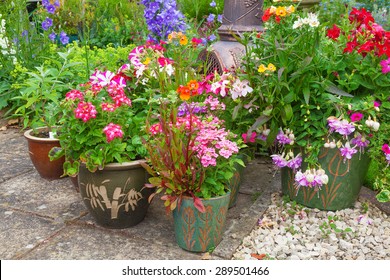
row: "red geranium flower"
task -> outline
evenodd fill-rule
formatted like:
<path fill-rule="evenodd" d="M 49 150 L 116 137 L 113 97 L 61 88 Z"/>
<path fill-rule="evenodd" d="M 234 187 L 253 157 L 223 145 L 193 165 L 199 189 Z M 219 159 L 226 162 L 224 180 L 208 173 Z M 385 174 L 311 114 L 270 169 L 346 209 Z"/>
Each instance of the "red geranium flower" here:
<path fill-rule="evenodd" d="M 334 40 L 338 40 L 336 39 L 340 36 L 340 32 L 341 30 L 335 23 L 332 28 L 328 29 L 327 34 L 328 37 Z"/>

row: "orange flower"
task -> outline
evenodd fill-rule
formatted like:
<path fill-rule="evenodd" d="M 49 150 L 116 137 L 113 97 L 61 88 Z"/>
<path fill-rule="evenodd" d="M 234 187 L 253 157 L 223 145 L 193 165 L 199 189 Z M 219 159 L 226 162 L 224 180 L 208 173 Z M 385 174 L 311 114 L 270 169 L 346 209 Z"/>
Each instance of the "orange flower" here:
<path fill-rule="evenodd" d="M 178 89 L 177 90 L 177 91 L 179 94 L 181 100 L 189 100 L 191 96 L 191 90 L 188 86 L 184 86 L 180 85 Z"/>
<path fill-rule="evenodd" d="M 187 85 L 191 90 L 192 91 L 196 91 L 199 87 L 199 83 L 195 80 L 190 80 L 187 84 Z"/>
<path fill-rule="evenodd" d="M 187 45 L 188 43 L 188 38 L 184 35 L 180 37 L 180 45 Z"/>

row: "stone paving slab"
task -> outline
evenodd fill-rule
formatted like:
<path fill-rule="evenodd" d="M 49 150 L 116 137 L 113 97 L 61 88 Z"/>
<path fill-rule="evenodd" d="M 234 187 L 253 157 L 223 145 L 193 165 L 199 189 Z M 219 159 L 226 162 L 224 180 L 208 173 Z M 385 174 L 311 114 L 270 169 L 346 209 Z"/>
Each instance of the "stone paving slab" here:
<path fill-rule="evenodd" d="M 75 259 L 80 260 L 86 259 L 99 260 L 111 260 L 162 259 L 200 259 L 201 255 L 188 252 L 181 249 L 173 243 L 161 244 L 157 238 L 153 241 L 149 241 L 142 238 L 142 236 L 136 237 L 127 235 L 120 231 L 86 226 L 72 225 L 62 231 L 48 242 L 36 248 L 35 250 L 24 256 L 24 259 L 40 259 L 63 260 Z"/>
<path fill-rule="evenodd" d="M 66 178 L 58 180 L 49 181 L 41 178 L 35 170 L 34 171 L 21 175 L 0 184 L 0 205 L 4 207 L 9 207 L 13 209 L 18 209 L 22 211 L 35 213 L 35 214 L 48 217 L 54 219 L 70 219 L 81 216 L 80 215 L 87 210 L 82 203 L 79 194 L 75 192 L 74 188 L 69 178 Z"/>
<path fill-rule="evenodd" d="M 42 243 L 64 227 L 62 223 L 57 223 L 53 220 L 40 217 L 32 214 L 8 209 L 0 206 L 0 221 L 1 219 L 0 228 L 0 259 L 11 259 L 18 258 L 18 256 L 24 255 L 31 251 L 37 246 Z"/>
<path fill-rule="evenodd" d="M 0 153 L 1 157 L 0 172 L 0 183 L 6 180 L 10 179 L 14 177 L 33 170 L 34 168 L 32 164 L 28 153 L 27 142 L 18 130 L 13 129 L 9 129 L 0 133 Z"/>

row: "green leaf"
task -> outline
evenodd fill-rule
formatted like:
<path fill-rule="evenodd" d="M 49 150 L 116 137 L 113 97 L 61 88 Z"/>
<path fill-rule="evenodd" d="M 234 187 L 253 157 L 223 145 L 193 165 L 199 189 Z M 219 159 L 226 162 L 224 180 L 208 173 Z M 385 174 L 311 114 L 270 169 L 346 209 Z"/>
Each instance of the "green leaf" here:
<path fill-rule="evenodd" d="M 378 201 L 383 203 L 388 202 L 390 201 L 390 190 L 382 190 L 378 195 L 377 193 L 376 197 Z"/>

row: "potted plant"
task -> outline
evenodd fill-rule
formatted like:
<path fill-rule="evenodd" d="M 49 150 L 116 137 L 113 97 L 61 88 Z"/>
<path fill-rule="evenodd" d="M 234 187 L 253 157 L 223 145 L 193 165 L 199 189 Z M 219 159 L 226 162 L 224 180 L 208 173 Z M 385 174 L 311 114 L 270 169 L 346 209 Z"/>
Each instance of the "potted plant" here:
<path fill-rule="evenodd" d="M 144 143 L 148 151 L 148 162 L 150 166 L 144 164 L 151 175 L 149 187 L 156 188 L 156 194 L 161 193 L 167 212 L 173 212 L 176 241 L 180 247 L 190 251 L 204 252 L 218 245 L 222 238 L 229 203 L 230 193 L 227 184 L 233 175 L 236 163 L 243 165 L 243 161 L 237 158 L 238 148 L 237 144 L 230 140 L 233 135 L 224 128 L 222 120 L 211 114 L 207 107 L 194 103 L 185 102 L 179 106 L 162 104 L 157 120 L 150 118 L 146 128 L 149 133 L 149 140 Z M 187 98 L 184 92 L 179 89 L 182 98 Z M 193 80 L 190 84 L 197 84 Z"/>
<path fill-rule="evenodd" d="M 61 114 L 59 107 L 60 100 L 67 88 L 73 75 L 68 69 L 76 64 L 70 63 L 68 57 L 72 50 L 70 48 L 66 53 L 59 52 L 58 55 L 62 62 L 53 60 L 41 66 L 36 67 L 36 71 L 27 72 L 28 77 L 23 83 L 18 85 L 20 94 L 12 99 L 20 104 L 13 115 L 22 119 L 24 128 L 32 127 L 25 131 L 24 135 L 28 141 L 29 153 L 31 159 L 40 176 L 46 179 L 59 179 L 63 173 L 62 170 L 63 158 L 56 161 L 50 161 L 48 154 L 51 149 L 55 147 L 59 147 L 59 142 L 56 136 L 57 125 Z"/>
<path fill-rule="evenodd" d="M 257 118 L 248 131 L 248 136 L 254 133 L 260 142 L 274 150 L 272 157 L 276 166 L 285 168 L 282 174 L 283 192 L 292 198 L 307 206 L 330 210 L 336 210 L 352 206 L 358 195 L 368 164 L 364 159 L 369 146 L 380 133 L 379 118 L 382 114 L 376 97 L 387 92 L 390 84 L 390 77 L 381 65 L 389 56 L 386 47 L 389 42 L 389 33 L 377 26 L 367 11 L 354 9 L 341 20 L 338 27 L 328 23 L 321 24 L 316 14 L 305 11 L 297 11 L 294 6 L 272 6 L 265 9 L 263 16 L 265 31 L 261 33 L 251 34 L 252 45 L 248 43 L 249 36 L 243 39 L 248 51 L 245 61 L 246 76 L 253 88 L 253 92 L 249 97 L 257 113 Z"/>

